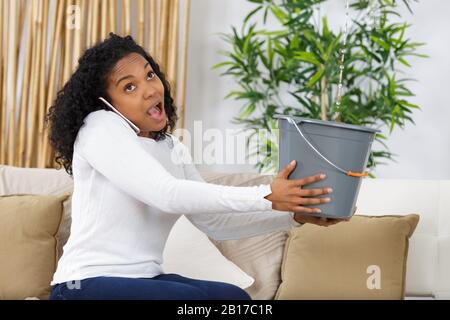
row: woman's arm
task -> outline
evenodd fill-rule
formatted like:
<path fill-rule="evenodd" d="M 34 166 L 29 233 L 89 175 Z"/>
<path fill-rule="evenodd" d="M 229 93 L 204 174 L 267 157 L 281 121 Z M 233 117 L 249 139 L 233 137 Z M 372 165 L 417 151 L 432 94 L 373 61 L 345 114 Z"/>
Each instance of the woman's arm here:
<path fill-rule="evenodd" d="M 267 212 L 257 211 L 252 211 L 241 213 L 231 213 L 226 215 L 220 214 L 205 214 L 201 215 L 189 214 L 185 216 L 198 228 L 212 238 L 216 240 L 224 240 L 237 239 L 265 234 L 272 232 L 291 229 L 293 227 L 301 226 L 301 224 L 296 222 L 293 218 L 293 213 L 273 210 Z M 175 142 L 175 147 L 178 148 L 177 152 L 182 158 L 184 172 L 186 179 L 203 182 L 204 180 L 193 163 L 192 159 L 186 146 L 181 143 L 176 137 L 173 137 Z"/>
<path fill-rule="evenodd" d="M 263 185 L 252 187 L 238 187 L 222 186 L 196 181 L 177 179 L 167 172 L 162 165 L 142 148 L 136 134 L 123 119 L 114 113 L 106 110 L 100 110 L 90 114 L 86 117 L 75 142 L 74 150 L 96 170 L 103 175 L 117 187 L 138 200 L 166 212 L 177 214 L 189 214 L 222 213 L 256 211 L 271 211 L 272 203 L 264 197 L 272 193 L 270 185 Z"/>

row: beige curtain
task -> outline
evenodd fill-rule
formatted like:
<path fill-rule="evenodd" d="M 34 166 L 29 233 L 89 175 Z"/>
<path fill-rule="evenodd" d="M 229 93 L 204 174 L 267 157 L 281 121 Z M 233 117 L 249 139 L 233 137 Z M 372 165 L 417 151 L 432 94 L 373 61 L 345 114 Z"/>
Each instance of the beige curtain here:
<path fill-rule="evenodd" d="M 24 167 L 56 167 L 53 161 L 54 153 L 47 140 L 48 133 L 44 125 L 44 117 L 56 96 L 56 93 L 68 79 L 76 67 L 78 58 L 86 48 L 103 39 L 111 32 L 123 35 L 129 34 L 153 56 L 166 74 L 173 90 L 173 95 L 178 107 L 180 119 L 176 126 L 181 129 L 184 125 L 184 112 L 187 44 L 190 0 L 0 0 L 0 101 L 1 105 L 0 120 L 0 164 Z"/>

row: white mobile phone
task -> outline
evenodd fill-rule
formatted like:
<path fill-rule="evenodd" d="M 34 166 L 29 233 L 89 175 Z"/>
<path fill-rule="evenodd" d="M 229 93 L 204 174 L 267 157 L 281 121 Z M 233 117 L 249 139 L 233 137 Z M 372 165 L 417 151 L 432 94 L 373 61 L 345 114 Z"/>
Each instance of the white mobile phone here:
<path fill-rule="evenodd" d="M 140 133 L 140 129 L 128 119 L 121 113 L 110 103 L 105 99 L 102 97 L 100 97 L 98 98 L 102 101 L 116 113 L 120 116 L 132 127 L 134 131 L 138 134 Z"/>

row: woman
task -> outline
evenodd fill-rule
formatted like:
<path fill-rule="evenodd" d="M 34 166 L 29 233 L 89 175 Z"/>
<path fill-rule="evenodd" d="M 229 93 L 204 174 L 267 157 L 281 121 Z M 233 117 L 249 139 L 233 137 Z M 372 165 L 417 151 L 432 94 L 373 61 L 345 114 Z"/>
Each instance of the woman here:
<path fill-rule="evenodd" d="M 236 239 L 291 228 L 306 222 L 327 226 L 336 223 L 299 215 L 319 211 L 302 205 L 328 202 L 330 198 L 313 198 L 331 192 L 328 188 L 302 191 L 301 186 L 321 180 L 325 176 L 319 175 L 297 180 L 287 180 L 288 176 L 295 166 L 294 162 L 282 170 L 270 185 L 243 187 L 220 186 L 204 182 L 192 162 L 187 148 L 168 132 L 175 127 L 177 116 L 169 86 L 157 63 L 129 36 L 123 38 L 111 33 L 109 38 L 87 50 L 79 60 L 79 66 L 58 95 L 46 118 L 50 125 L 50 141 L 56 152 L 56 159 L 74 179 L 71 233 L 53 278 L 50 299 L 250 299 L 245 291 L 231 284 L 191 279 L 174 274 L 164 274 L 161 268 L 163 248 L 171 228 L 182 213 L 197 227 L 215 239 Z"/>

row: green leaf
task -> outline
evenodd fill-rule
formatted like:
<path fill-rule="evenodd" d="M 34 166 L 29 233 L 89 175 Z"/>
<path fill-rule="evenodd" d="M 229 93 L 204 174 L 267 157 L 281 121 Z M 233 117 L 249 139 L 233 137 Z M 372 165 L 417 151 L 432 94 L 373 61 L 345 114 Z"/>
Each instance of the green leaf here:
<path fill-rule="evenodd" d="M 380 46 L 387 51 L 389 51 L 390 47 L 390 45 L 384 41 L 380 39 L 379 38 L 372 35 L 371 38 L 372 40 Z"/>
<path fill-rule="evenodd" d="M 267 41 L 268 45 L 268 49 L 267 47 L 268 52 L 269 68 L 271 69 L 273 65 L 274 52 L 272 46 L 272 41 L 270 37 L 269 36 Z"/>
<path fill-rule="evenodd" d="M 415 104 L 413 104 L 403 100 L 402 103 L 402 104 L 411 108 L 420 109 L 420 106 L 419 106 Z"/>
<path fill-rule="evenodd" d="M 318 35 L 312 32 L 310 31 L 312 30 L 307 30 L 303 32 L 303 34 L 308 41 L 314 45 L 313 48 L 317 48 L 321 55 L 324 55 L 325 53 L 323 45 L 317 40 L 318 36 Z"/>
<path fill-rule="evenodd" d="M 302 61 L 311 63 L 318 66 L 321 65 L 321 64 L 317 57 L 313 53 L 302 51 L 304 52 L 296 52 L 294 56 L 294 58 L 295 58 Z"/>
<path fill-rule="evenodd" d="M 299 48 L 299 39 L 298 34 L 294 34 L 294 35 L 290 43 L 290 48 L 291 50 L 295 50 Z"/>
<path fill-rule="evenodd" d="M 410 43 L 409 43 L 407 47 L 409 48 L 413 48 L 412 49 L 426 45 L 426 43 L 422 42 L 412 42 Z"/>
<path fill-rule="evenodd" d="M 239 95 L 241 92 L 237 91 L 232 91 L 226 95 L 225 98 L 226 99 L 230 98 L 231 97 Z"/>
<path fill-rule="evenodd" d="M 386 136 L 380 133 L 376 133 L 376 138 L 382 139 L 385 140 L 388 138 Z"/>
<path fill-rule="evenodd" d="M 325 69 L 322 67 L 316 72 L 307 84 L 308 87 L 310 87 L 316 83 L 322 76 L 324 73 Z"/>
<path fill-rule="evenodd" d="M 332 53 L 335 49 L 340 40 L 340 35 L 334 39 L 329 45 L 327 49 L 326 53 L 324 57 L 325 62 L 327 62 L 329 58 L 330 58 Z"/>
<path fill-rule="evenodd" d="M 258 6 L 258 7 L 250 12 L 245 18 L 243 22 L 244 24 L 254 15 L 264 7 L 262 6 Z"/>
<path fill-rule="evenodd" d="M 254 112 L 256 108 L 256 104 L 254 103 L 251 104 L 247 106 L 240 112 L 238 116 L 240 119 L 244 119 L 251 115 Z"/>
<path fill-rule="evenodd" d="M 423 58 L 428 58 L 431 56 L 424 54 L 411 53 L 407 53 L 403 55 L 411 56 L 415 56 Z"/>
<path fill-rule="evenodd" d="M 376 62 L 381 63 L 382 61 L 377 55 L 368 48 L 366 46 L 362 45 L 361 44 L 361 49 L 365 52 L 368 57 L 372 57 Z"/>
<path fill-rule="evenodd" d="M 410 1 L 408 0 L 403 0 L 403 2 L 407 8 L 410 13 L 414 13 L 413 12 L 408 2 Z"/>
<path fill-rule="evenodd" d="M 403 39 L 407 25 L 405 22 L 401 28 L 400 27 L 401 33 L 398 39 L 397 38 L 397 43 L 401 43 Z"/>
<path fill-rule="evenodd" d="M 277 49 L 277 52 L 282 56 L 286 56 L 287 54 L 287 50 L 281 45 L 279 41 L 276 41 L 272 43 L 274 44 L 276 49 Z"/>
<path fill-rule="evenodd" d="M 391 116 L 391 124 L 389 129 L 390 133 L 392 133 L 394 129 L 395 123 L 395 118 L 393 114 Z"/>
<path fill-rule="evenodd" d="M 219 63 L 218 63 L 214 65 L 213 65 L 212 69 L 216 69 L 221 68 L 224 66 L 230 65 L 234 65 L 234 63 L 227 61 Z"/>
<path fill-rule="evenodd" d="M 289 18 L 287 14 L 279 7 L 275 5 L 270 5 L 270 9 L 271 11 L 280 23 L 284 24 L 288 19 Z"/>
<path fill-rule="evenodd" d="M 406 66 L 408 67 L 412 67 L 411 64 L 410 64 L 404 59 L 400 57 L 398 58 L 399 62 L 400 62 Z"/>
<path fill-rule="evenodd" d="M 267 20 L 268 13 L 269 9 L 269 5 L 268 7 L 267 5 L 264 11 L 263 19 L 263 23 L 266 24 Z"/>
<path fill-rule="evenodd" d="M 263 30 L 256 32 L 257 35 L 261 35 L 275 37 L 280 37 L 289 35 L 289 31 L 287 30 L 274 30 L 272 31 Z"/>
<path fill-rule="evenodd" d="M 395 96 L 396 83 L 395 80 L 395 74 L 392 79 L 388 77 L 390 76 L 388 74 L 387 76 L 389 83 L 389 95 L 391 96 Z"/>
<path fill-rule="evenodd" d="M 265 98 L 265 95 L 261 93 L 254 91 L 241 92 L 237 92 L 235 91 L 232 96 L 234 96 L 237 100 L 246 99 L 255 102 L 259 101 Z"/>
<path fill-rule="evenodd" d="M 328 26 L 327 18 L 325 15 L 322 19 L 322 34 L 326 37 L 328 37 L 330 34 Z"/>
<path fill-rule="evenodd" d="M 267 69 L 271 69 L 271 68 L 270 64 L 268 60 L 265 56 L 265 54 L 259 47 L 258 50 L 259 57 L 261 60 L 263 64 Z"/>

